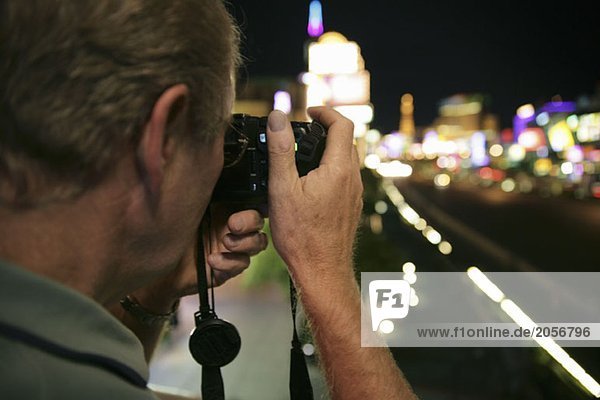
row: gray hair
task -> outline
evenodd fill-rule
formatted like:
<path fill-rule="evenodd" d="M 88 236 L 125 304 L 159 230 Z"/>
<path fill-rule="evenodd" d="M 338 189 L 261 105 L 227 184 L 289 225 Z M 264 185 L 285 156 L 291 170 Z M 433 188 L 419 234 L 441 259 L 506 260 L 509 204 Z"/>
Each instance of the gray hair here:
<path fill-rule="evenodd" d="M 0 202 L 16 207 L 29 207 L 50 201 L 74 197 L 97 184 L 108 174 L 125 151 L 138 143 L 142 129 L 161 93 L 173 84 L 184 83 L 190 88 L 190 137 L 202 143 L 209 143 L 228 120 L 230 111 L 223 102 L 226 90 L 231 90 L 233 73 L 239 64 L 239 31 L 221 0 L 4 0 L 0 7 Z"/>

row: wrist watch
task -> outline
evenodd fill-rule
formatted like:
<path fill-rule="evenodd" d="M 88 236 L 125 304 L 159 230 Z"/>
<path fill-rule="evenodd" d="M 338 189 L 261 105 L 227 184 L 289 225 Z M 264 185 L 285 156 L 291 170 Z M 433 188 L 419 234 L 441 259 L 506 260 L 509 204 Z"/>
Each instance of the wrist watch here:
<path fill-rule="evenodd" d="M 139 304 L 133 297 L 129 295 L 120 300 L 121 306 L 141 323 L 148 326 L 159 326 L 172 319 L 178 308 L 180 300 L 178 299 L 173 306 L 172 310 L 168 313 L 164 314 L 158 314 L 150 312 Z"/>

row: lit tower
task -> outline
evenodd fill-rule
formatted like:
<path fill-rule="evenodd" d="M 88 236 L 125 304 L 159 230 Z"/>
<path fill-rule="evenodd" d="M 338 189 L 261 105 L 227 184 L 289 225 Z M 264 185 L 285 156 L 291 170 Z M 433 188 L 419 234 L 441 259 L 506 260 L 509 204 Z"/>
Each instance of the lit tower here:
<path fill-rule="evenodd" d="M 318 38 L 324 32 L 322 12 L 322 7 L 320 1 L 316 0 L 311 1 L 309 8 L 309 16 L 307 29 L 308 35 L 312 38 Z"/>
<path fill-rule="evenodd" d="M 413 97 L 410 93 L 406 93 L 401 97 L 400 108 L 400 112 L 401 116 L 400 120 L 399 131 L 404 134 L 407 140 L 407 143 L 412 143 L 414 136 L 415 132 L 414 113 L 414 104 Z"/>
<path fill-rule="evenodd" d="M 301 80 L 306 86 L 306 103 L 307 107 L 325 105 L 334 108 L 354 123 L 354 135 L 358 148 L 361 161 L 366 153 L 366 144 L 364 136 L 373 117 L 373 108 L 370 102 L 370 73 L 366 70 L 360 47 L 356 42 L 350 41 L 343 35 L 337 32 L 327 32 L 317 37 L 312 35 L 322 31 L 321 7 L 319 1 L 312 1 L 311 6 L 311 15 L 317 15 L 313 18 L 314 24 L 309 17 L 308 33 L 312 36 L 309 40 L 305 55 L 307 56 L 308 72 L 301 74 Z"/>

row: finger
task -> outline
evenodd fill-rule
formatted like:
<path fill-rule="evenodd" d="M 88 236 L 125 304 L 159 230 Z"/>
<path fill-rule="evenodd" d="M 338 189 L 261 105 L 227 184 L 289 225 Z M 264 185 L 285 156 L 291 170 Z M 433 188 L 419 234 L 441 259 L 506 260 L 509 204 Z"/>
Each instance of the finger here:
<path fill-rule="evenodd" d="M 227 225 L 230 231 L 235 234 L 240 234 L 253 233 L 262 229 L 264 225 L 264 219 L 257 210 L 245 210 L 233 214 L 228 218 Z"/>
<path fill-rule="evenodd" d="M 223 243 L 228 251 L 240 253 L 245 253 L 252 256 L 257 254 L 266 248 L 268 244 L 268 239 L 266 234 L 262 232 L 255 232 L 250 234 L 240 235 L 227 234 L 223 239 Z"/>
<path fill-rule="evenodd" d="M 344 117 L 338 112 L 333 109 L 326 107 L 314 107 L 307 110 L 311 117 L 324 125 L 328 130 L 325 149 L 323 156 L 321 160 L 321 164 L 342 162 L 349 159 L 353 150 L 354 124 L 348 119 Z"/>
<path fill-rule="evenodd" d="M 295 140 L 291 125 L 283 112 L 275 110 L 269 114 L 267 128 L 267 142 L 269 157 L 269 194 L 289 192 L 299 179 L 295 159 Z"/>
<path fill-rule="evenodd" d="M 214 275 L 215 285 L 219 285 L 229 279 L 238 275 L 244 271 L 250 265 L 250 258 L 247 254 L 239 253 L 214 253 L 209 256 L 208 262 Z"/>

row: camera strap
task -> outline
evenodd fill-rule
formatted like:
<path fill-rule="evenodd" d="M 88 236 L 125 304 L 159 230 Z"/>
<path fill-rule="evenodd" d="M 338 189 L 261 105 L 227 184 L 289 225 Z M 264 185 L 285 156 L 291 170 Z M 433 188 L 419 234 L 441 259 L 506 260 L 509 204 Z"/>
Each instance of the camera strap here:
<path fill-rule="evenodd" d="M 290 396 L 290 400 L 314 400 L 313 391 L 304 354 L 297 330 L 296 316 L 297 312 L 297 293 L 294 285 L 290 277 L 289 285 L 290 287 L 290 299 L 293 328 L 293 334 L 291 343 L 290 362 L 290 379 L 289 384 Z"/>
<path fill-rule="evenodd" d="M 204 238 L 206 233 L 210 234 L 210 211 L 207 210 L 198 231 L 198 252 L 196 257 L 197 279 L 200 307 L 198 312 L 194 314 L 196 327 L 190 336 L 189 347 L 192 356 L 202 367 L 201 393 L 204 400 L 224 400 L 224 386 L 221 371 L 221 367 L 231 362 L 239 353 L 241 342 L 237 329 L 229 322 L 219 319 L 214 310 L 214 274 L 211 268 L 211 303 L 208 294 L 209 289 L 206 266 Z M 210 253 L 210 237 L 208 237 L 208 249 Z"/>

